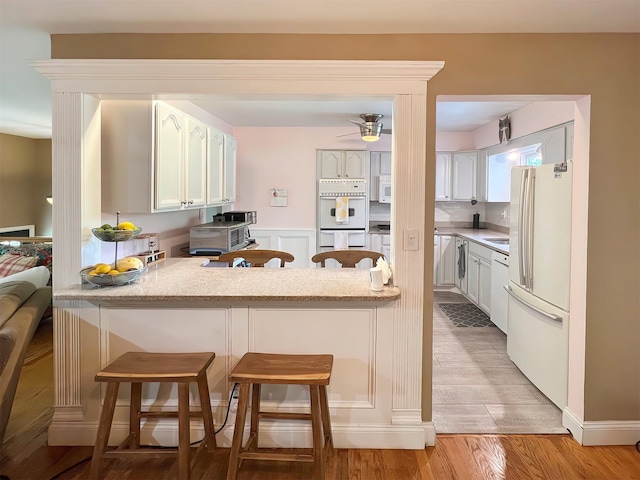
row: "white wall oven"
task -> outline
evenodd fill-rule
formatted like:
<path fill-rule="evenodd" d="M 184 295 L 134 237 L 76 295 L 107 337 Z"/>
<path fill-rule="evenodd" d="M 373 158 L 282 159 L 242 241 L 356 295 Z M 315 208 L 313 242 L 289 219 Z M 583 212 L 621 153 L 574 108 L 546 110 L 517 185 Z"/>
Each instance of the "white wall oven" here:
<path fill-rule="evenodd" d="M 318 204 L 317 221 L 319 236 L 319 247 L 324 247 L 328 250 L 333 249 L 362 248 L 365 246 L 368 218 L 367 184 L 365 179 L 355 179 L 351 180 L 339 179 L 320 179 L 318 185 Z"/>

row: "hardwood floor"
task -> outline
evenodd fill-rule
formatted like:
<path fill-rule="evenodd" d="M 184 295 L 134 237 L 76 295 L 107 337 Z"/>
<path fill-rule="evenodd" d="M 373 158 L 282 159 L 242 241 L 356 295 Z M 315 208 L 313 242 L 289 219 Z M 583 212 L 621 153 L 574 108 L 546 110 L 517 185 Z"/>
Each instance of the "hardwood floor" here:
<path fill-rule="evenodd" d="M 632 446 L 596 447 L 582 447 L 568 435 L 459 435 L 443 434 L 437 436 L 437 445 L 423 450 L 393 450 L 337 449 L 328 461 L 326 480 L 498 480 L 637 480 L 640 476 L 640 453 Z M 31 355 L 32 362 L 23 369 L 5 439 L 0 452 L 0 474 L 8 476 L 12 480 L 80 480 L 88 477 L 91 447 L 48 447 L 46 431 L 53 413 L 52 357 L 50 353 Z M 115 459 L 104 461 L 103 480 L 177 479 L 177 461 L 172 459 L 124 460 Z M 245 461 L 240 468 L 238 480 L 306 480 L 312 477 L 311 465 L 282 462 Z M 202 452 L 192 469 L 192 479 L 215 480 L 225 478 L 230 449 L 222 448 L 212 454 Z M 47 326 L 38 329 L 32 345 L 42 351 L 42 341 L 52 338 Z"/>

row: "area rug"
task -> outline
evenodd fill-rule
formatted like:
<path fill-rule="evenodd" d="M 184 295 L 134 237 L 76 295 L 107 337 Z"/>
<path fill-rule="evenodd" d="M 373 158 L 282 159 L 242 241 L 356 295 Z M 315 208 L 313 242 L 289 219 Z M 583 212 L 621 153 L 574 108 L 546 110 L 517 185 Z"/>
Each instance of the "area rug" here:
<path fill-rule="evenodd" d="M 491 322 L 490 318 L 484 312 L 474 305 L 470 303 L 437 303 L 437 305 L 440 309 L 456 327 L 495 327 L 495 324 Z"/>

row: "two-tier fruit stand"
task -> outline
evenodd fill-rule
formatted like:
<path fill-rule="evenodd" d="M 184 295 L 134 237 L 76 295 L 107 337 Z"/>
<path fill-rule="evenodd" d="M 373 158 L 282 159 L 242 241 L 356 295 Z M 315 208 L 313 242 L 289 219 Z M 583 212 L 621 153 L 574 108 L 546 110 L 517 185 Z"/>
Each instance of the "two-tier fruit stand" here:
<path fill-rule="evenodd" d="M 108 274 L 110 273 L 89 275 L 93 267 L 86 268 L 81 271 L 81 277 L 86 281 L 95 285 L 104 286 L 127 284 L 137 279 L 147 271 L 147 267 L 136 270 L 132 270 L 115 274 Z M 117 229 L 107 230 L 100 227 L 92 229 L 93 235 L 101 241 L 115 243 L 115 255 L 113 267 L 116 270 L 118 261 L 118 243 L 131 240 L 137 237 L 141 233 L 142 229 L 138 227 L 132 230 L 119 230 Z M 120 211 L 116 212 L 116 225 L 120 225 Z"/>

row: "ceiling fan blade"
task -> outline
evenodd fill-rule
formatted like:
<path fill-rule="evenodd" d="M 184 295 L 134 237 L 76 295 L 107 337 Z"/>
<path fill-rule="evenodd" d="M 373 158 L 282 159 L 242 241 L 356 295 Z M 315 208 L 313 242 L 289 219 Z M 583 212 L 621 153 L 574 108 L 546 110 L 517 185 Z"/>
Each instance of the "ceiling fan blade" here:
<path fill-rule="evenodd" d="M 392 133 L 392 129 L 382 129 L 381 132 L 383 134 L 390 134 Z"/>
<path fill-rule="evenodd" d="M 339 135 L 335 136 L 337 137 L 341 137 L 353 135 L 360 135 L 360 132 L 354 132 L 352 133 L 345 134 Z"/>
<path fill-rule="evenodd" d="M 350 119 L 348 119 L 346 120 L 360 127 L 364 127 L 365 125 L 364 123 L 355 121 Z"/>

